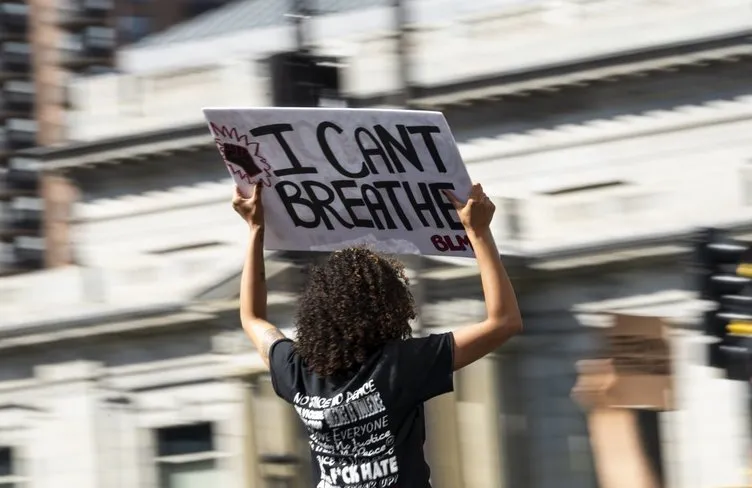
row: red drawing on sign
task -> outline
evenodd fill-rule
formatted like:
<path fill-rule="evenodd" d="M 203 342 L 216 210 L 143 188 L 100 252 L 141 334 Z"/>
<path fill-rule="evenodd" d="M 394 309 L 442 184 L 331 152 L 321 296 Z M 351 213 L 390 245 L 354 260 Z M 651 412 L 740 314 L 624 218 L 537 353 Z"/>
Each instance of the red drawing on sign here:
<path fill-rule="evenodd" d="M 245 134 L 240 134 L 236 128 L 221 126 L 210 123 L 211 130 L 214 136 L 215 143 L 223 159 L 231 174 L 250 184 L 254 183 L 260 179 L 265 186 L 271 187 L 271 167 L 265 158 L 260 154 L 259 143 L 250 140 L 249 136 Z"/>

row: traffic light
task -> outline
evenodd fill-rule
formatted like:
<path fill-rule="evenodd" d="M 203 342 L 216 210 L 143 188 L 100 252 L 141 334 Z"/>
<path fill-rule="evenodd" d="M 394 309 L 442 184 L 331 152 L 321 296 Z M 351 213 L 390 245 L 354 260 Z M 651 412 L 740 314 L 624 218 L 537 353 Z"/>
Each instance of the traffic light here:
<path fill-rule="evenodd" d="M 695 274 L 700 298 L 713 304 L 712 308 L 704 314 L 704 333 L 718 340 L 710 345 L 709 362 L 711 366 L 725 369 L 729 378 L 749 380 L 752 352 L 752 243 L 729 239 L 720 230 L 711 228 L 699 231 L 695 239 Z"/>
<path fill-rule="evenodd" d="M 269 59 L 272 99 L 273 105 L 281 107 L 316 107 L 324 105 L 342 105 L 344 101 L 341 95 L 340 84 L 340 62 L 335 58 L 318 56 L 305 51 L 295 51 L 276 54 Z"/>

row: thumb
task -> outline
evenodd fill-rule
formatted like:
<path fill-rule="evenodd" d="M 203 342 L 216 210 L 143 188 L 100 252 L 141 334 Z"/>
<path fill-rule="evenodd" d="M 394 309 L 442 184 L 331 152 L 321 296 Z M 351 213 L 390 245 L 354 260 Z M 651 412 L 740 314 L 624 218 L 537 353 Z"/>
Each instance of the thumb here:
<path fill-rule="evenodd" d="M 460 210 L 464 207 L 464 203 L 460 201 L 454 193 L 450 190 L 442 190 L 443 194 L 445 195 L 456 210 Z"/>

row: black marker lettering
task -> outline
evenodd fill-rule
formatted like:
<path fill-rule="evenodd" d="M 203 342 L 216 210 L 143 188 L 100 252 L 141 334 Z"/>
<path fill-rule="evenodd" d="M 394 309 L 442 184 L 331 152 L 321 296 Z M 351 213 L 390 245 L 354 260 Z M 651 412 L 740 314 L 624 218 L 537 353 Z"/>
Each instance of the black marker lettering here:
<path fill-rule="evenodd" d="M 316 133 L 318 143 L 324 155 L 330 164 L 342 175 L 351 178 L 358 179 L 367 176 L 369 172 L 365 162 L 362 165 L 360 170 L 354 173 L 349 171 L 338 161 L 331 148 L 326 138 L 326 133 L 327 129 L 332 129 L 340 135 L 344 130 L 332 122 L 324 121 L 318 125 Z"/>
<path fill-rule="evenodd" d="M 370 174 L 379 174 L 374 163 L 373 158 L 377 156 L 383 160 L 389 172 L 394 173 L 391 163 L 385 153 L 383 148 L 377 139 L 366 129 L 362 127 L 358 127 L 354 132 L 354 136 L 366 164 L 370 170 Z M 365 134 L 370 140 L 373 147 L 366 148 L 362 139 Z"/>
<path fill-rule="evenodd" d="M 449 227 L 453 230 L 463 230 L 464 226 L 459 221 L 455 219 L 456 211 L 454 207 L 443 194 L 442 190 L 454 190 L 454 185 L 450 182 L 440 182 L 438 183 L 430 183 L 429 186 L 432 195 L 437 207 L 441 212 Z"/>
<path fill-rule="evenodd" d="M 401 208 L 400 203 L 394 190 L 401 187 L 400 182 L 396 181 L 378 181 L 373 183 L 373 187 L 385 190 L 394 209 L 406 230 L 413 230 L 409 220 Z"/>
<path fill-rule="evenodd" d="M 424 227 L 431 227 L 423 213 L 428 211 L 434 219 L 437 228 L 444 228 L 444 225 L 440 218 L 435 205 L 431 197 L 431 192 L 427 184 L 423 182 L 417 184 L 423 198 L 423 202 L 418 202 L 408 182 L 403 183 L 403 187 L 411 205 Z"/>
<path fill-rule="evenodd" d="M 382 213 L 388 229 L 397 229 L 397 226 L 389 212 L 388 206 L 377 189 L 368 184 L 362 184 L 361 189 L 364 202 L 370 213 L 374 223 L 378 229 L 385 229 L 384 225 L 379 217 L 378 212 Z"/>
<path fill-rule="evenodd" d="M 331 205 L 335 200 L 336 195 L 330 188 L 321 182 L 308 180 L 300 183 L 308 196 L 312 204 L 317 207 L 321 219 L 329 230 L 333 230 L 334 228 L 326 212 L 327 211 L 345 228 L 350 229 L 355 226 L 351 223 L 346 221 L 333 209 Z M 319 189 L 325 193 L 323 197 L 316 193 L 316 189 Z"/>
<path fill-rule="evenodd" d="M 304 167 L 300 162 L 282 133 L 286 132 L 290 132 L 294 130 L 292 124 L 271 124 L 254 128 L 249 132 L 255 137 L 269 135 L 273 135 L 285 153 L 292 167 L 293 168 L 273 170 L 276 176 L 284 176 L 300 174 L 315 174 L 319 171 L 313 167 Z"/>
<path fill-rule="evenodd" d="M 355 227 L 366 228 L 374 228 L 374 222 L 370 220 L 358 218 L 353 209 L 357 207 L 365 206 L 364 198 L 357 198 L 347 197 L 344 192 L 345 189 L 358 188 L 355 182 L 351 180 L 339 180 L 337 181 L 332 181 L 331 184 L 349 215 Z"/>
<path fill-rule="evenodd" d="M 410 126 L 406 128 L 410 134 L 419 134 L 422 136 L 424 143 L 436 166 L 437 170 L 441 173 L 446 173 L 447 171 L 446 167 L 443 162 L 431 134 L 438 134 L 441 132 L 439 128 L 435 126 Z"/>
<path fill-rule="evenodd" d="M 404 173 L 405 169 L 397 153 L 398 152 L 412 165 L 420 172 L 425 171 L 406 128 L 402 123 L 396 126 L 402 141 L 399 141 L 381 125 L 374 126 L 374 130 L 389 157 L 392 161 L 393 165 L 397 172 Z"/>
<path fill-rule="evenodd" d="M 288 214 L 296 227 L 300 227 L 312 229 L 318 227 L 320 223 L 320 216 L 315 206 L 309 201 L 301 197 L 301 190 L 295 183 L 287 181 L 280 181 L 275 186 L 276 191 L 283 203 Z M 312 221 L 305 221 L 299 216 L 296 210 L 296 205 L 301 205 L 307 208 L 312 212 L 314 217 Z"/>

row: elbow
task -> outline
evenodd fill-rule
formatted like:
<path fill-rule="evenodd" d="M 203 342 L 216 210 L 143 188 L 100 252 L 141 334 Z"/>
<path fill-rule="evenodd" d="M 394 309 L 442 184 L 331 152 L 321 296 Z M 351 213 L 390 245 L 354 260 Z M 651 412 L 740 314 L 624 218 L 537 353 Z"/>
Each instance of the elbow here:
<path fill-rule="evenodd" d="M 523 332 L 523 321 L 521 315 L 518 310 L 516 313 L 509 317 L 507 325 L 513 332 L 513 334 L 517 334 Z"/>
<path fill-rule="evenodd" d="M 516 313 L 495 318 L 491 318 L 489 322 L 495 333 L 494 336 L 498 338 L 499 343 L 503 343 L 512 337 L 522 332 L 523 328 L 523 322 L 520 314 Z"/>
<path fill-rule="evenodd" d="M 510 316 L 505 317 L 502 324 L 500 328 L 505 331 L 505 335 L 510 336 L 516 335 L 522 332 L 523 328 L 523 322 L 521 317 L 518 313 Z"/>
<path fill-rule="evenodd" d="M 522 333 L 523 331 L 523 323 L 521 318 L 518 318 L 517 320 L 509 324 L 510 330 L 512 335 L 516 335 Z"/>
<path fill-rule="evenodd" d="M 254 315 L 256 314 L 244 313 L 240 313 L 240 321 L 242 329 L 246 331 L 246 332 L 250 330 L 255 323 L 260 319 Z"/>
<path fill-rule="evenodd" d="M 266 309 L 255 309 L 251 307 L 247 309 L 241 309 L 239 314 L 240 316 L 241 323 L 247 323 L 254 322 L 260 320 L 266 320 Z"/>

